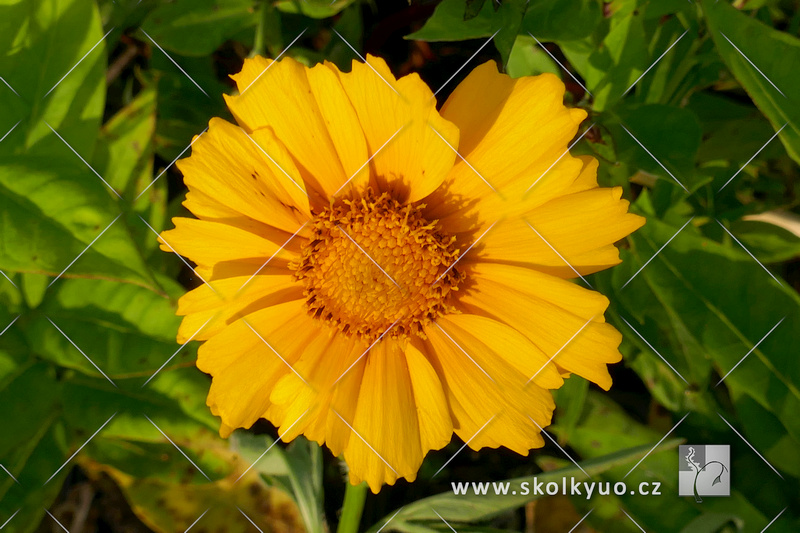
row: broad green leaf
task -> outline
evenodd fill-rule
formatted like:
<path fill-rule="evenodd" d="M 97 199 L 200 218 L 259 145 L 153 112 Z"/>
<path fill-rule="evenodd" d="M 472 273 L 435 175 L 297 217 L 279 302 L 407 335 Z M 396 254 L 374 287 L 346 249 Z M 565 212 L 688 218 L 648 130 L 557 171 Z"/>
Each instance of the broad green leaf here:
<path fill-rule="evenodd" d="M 56 276 L 67 268 L 64 277 L 85 277 L 120 280 L 148 287 L 153 285 L 147 268 L 122 218 L 117 203 L 113 201 L 104 184 L 87 169 L 76 167 L 73 161 L 52 156 L 46 159 L 29 156 L 16 156 L 0 159 L 0 268 L 5 272 L 30 272 Z M 71 264 L 82 253 L 79 259 Z"/>
<path fill-rule="evenodd" d="M 179 350 L 175 337 L 180 318 L 175 316 L 172 304 L 166 297 L 137 286 L 100 280 L 62 280 L 53 287 L 53 291 L 36 311 L 22 318 L 29 344 L 37 353 L 63 366 L 76 369 L 93 376 L 103 377 L 86 358 L 90 358 L 103 372 L 112 378 L 149 377 L 175 354 L 164 370 L 193 363 L 197 348 L 192 343 Z M 80 351 L 73 346 L 73 341 Z"/>
<path fill-rule="evenodd" d="M 681 187 L 676 180 L 691 191 L 699 184 L 694 174 L 695 158 L 700 145 L 702 132 L 697 119 L 692 112 L 684 108 L 655 104 L 624 106 L 604 117 L 603 123 L 611 129 L 616 145 L 617 157 L 631 166 L 659 176 L 676 187 Z"/>
<path fill-rule="evenodd" d="M 507 62 L 514 41 L 520 29 L 528 4 L 525 0 L 507 0 L 501 3 L 499 7 L 493 2 L 485 2 L 479 13 L 473 17 L 465 20 L 465 4 L 463 0 L 445 0 L 436 7 L 433 15 L 429 18 L 421 29 L 407 36 L 407 39 L 430 41 L 457 41 L 494 36 L 494 43 L 500 54 L 503 64 Z"/>
<path fill-rule="evenodd" d="M 800 84 L 800 75 L 795 67 L 800 61 L 800 39 L 774 29 L 744 14 L 725 2 L 703 2 L 703 8 L 705 17 L 717 48 L 724 61 L 758 107 L 769 120 L 775 131 L 786 126 L 779 136 L 789 154 L 795 161 L 800 163 L 800 106 L 797 89 Z"/>
<path fill-rule="evenodd" d="M 531 2 L 525 15 L 521 30 L 525 34 L 531 34 L 541 41 L 550 41 L 559 42 L 581 39 L 589 35 L 602 20 L 602 11 L 601 4 L 594 0 L 545 0 L 537 2 Z"/>
<path fill-rule="evenodd" d="M 546 72 L 554 74 L 560 77 L 562 75 L 562 71 L 555 61 L 539 46 L 533 38 L 528 35 L 518 35 L 511 50 L 506 71 L 512 78 L 516 78 L 541 74 Z"/>
<path fill-rule="evenodd" d="M 106 63 L 105 45 L 100 41 L 104 35 L 98 11 L 94 2 L 83 0 L 33 2 L 22 0 L 6 1 L 0 19 L 0 73 L 12 90 L 0 83 L 0 136 L 5 134 L 13 124 L 20 122 L 13 132 L 0 143 L 0 154 L 27 152 L 50 155 L 53 147 L 66 148 L 60 139 L 51 133 L 48 123 L 80 154 L 86 159 L 90 157 L 103 111 L 105 93 L 104 74 Z"/>
<path fill-rule="evenodd" d="M 0 389 L 0 404 L 4 407 L 3 430 L 0 434 L 0 463 L 15 477 L 17 482 L 4 472 L 0 473 L 0 518 L 4 523 L 15 511 L 22 509 L 9 526 L 11 531 L 32 531 L 44 513 L 44 509 L 57 495 L 64 478 L 69 471 L 69 467 L 64 468 L 46 484 L 47 480 L 57 472 L 68 456 L 68 444 L 63 425 L 59 419 L 59 398 L 60 384 L 56 381 L 54 368 L 44 363 L 24 363 L 15 369 L 14 374 L 5 376 Z M 4 335 L 0 342 L 0 354 L 7 345 Z"/>
<path fill-rule="evenodd" d="M 242 28 L 255 26 L 257 20 L 253 0 L 177 0 L 175 1 L 162 3 L 147 16 L 142 28 L 157 44 L 170 52 L 175 52 L 184 56 L 207 56 L 211 54 L 230 37 Z M 162 53 L 155 49 L 153 53 Z"/>
<path fill-rule="evenodd" d="M 537 482 L 561 484 L 563 478 L 586 478 L 577 467 L 570 465 L 569 467 L 540 474 L 505 480 L 497 483 L 510 483 L 510 487 L 521 489 L 515 494 L 496 494 L 492 489 L 485 495 L 466 494 L 457 495 L 452 492 L 447 492 L 416 501 L 403 507 L 389 524 L 389 530 L 406 531 L 414 531 L 403 527 L 408 523 L 427 521 L 441 521 L 438 515 L 454 523 L 473 522 L 487 519 L 504 511 L 519 507 L 540 497 L 534 493 L 532 486 Z M 633 464 L 650 451 L 651 446 L 637 446 L 582 462 L 581 466 L 591 477 L 614 467 Z M 664 442 L 655 453 L 677 447 L 678 440 Z M 370 533 L 378 530 L 387 520 L 382 520 L 371 528 Z M 527 483 L 529 494 L 524 494 L 525 490 L 522 483 Z M 386 519 L 395 514 L 391 512 Z"/>
<path fill-rule="evenodd" d="M 331 2 L 327 0 L 278 0 L 274 6 L 285 13 L 298 14 L 317 19 L 332 17 L 354 3 L 355 0 L 335 0 Z"/>

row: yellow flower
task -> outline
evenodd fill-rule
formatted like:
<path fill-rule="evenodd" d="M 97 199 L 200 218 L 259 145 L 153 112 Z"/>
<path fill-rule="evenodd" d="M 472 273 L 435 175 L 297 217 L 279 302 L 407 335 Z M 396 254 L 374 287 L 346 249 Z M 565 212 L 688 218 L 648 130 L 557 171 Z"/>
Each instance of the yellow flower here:
<path fill-rule="evenodd" d="M 551 391 L 573 372 L 608 390 L 612 382 L 605 365 L 619 361 L 620 334 L 603 319 L 608 299 L 566 280 L 620 263 L 614 243 L 642 225 L 644 219 L 629 213 L 620 188 L 598 188 L 595 159 L 568 155 L 567 148 L 586 112 L 563 106 L 564 85 L 551 74 L 512 80 L 489 62 L 477 67 L 455 90 L 438 112 L 433 92 L 414 74 L 396 80 L 382 59 L 370 57 L 345 74 L 328 62 L 308 68 L 289 58 L 276 62 L 258 57 L 247 61 L 235 79 L 240 94 L 226 99 L 238 125 L 212 118 L 207 132 L 195 140 L 190 158 L 178 162 L 188 188 L 185 205 L 197 218 L 174 218 L 175 229 L 162 233 L 162 247 L 192 259 L 205 283 L 180 298 L 178 313 L 184 317 L 177 340 L 205 340 L 198 353 L 197 367 L 213 376 L 207 402 L 220 419 L 223 437 L 264 417 L 277 426 L 285 442 L 303 434 L 346 459 L 352 484 L 366 480 L 373 491 L 402 477 L 413 481 L 427 451 L 443 448 L 455 433 L 474 450 L 504 446 L 523 455 L 544 444 L 539 428 L 549 425 L 554 407 Z"/>

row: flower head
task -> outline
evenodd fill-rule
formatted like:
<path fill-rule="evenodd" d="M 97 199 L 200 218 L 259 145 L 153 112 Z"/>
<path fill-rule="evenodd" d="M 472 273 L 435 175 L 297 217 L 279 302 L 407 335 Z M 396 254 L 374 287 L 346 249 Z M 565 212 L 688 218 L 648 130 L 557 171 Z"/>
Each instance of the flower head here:
<path fill-rule="evenodd" d="M 573 372 L 608 389 L 612 383 L 605 365 L 619 361 L 620 334 L 602 318 L 609 300 L 566 280 L 611 267 L 620 261 L 614 243 L 642 225 L 644 219 L 628 213 L 620 188 L 598 188 L 594 158 L 570 156 L 566 148 L 587 113 L 563 106 L 564 85 L 552 74 L 512 80 L 488 61 L 469 74 L 438 112 L 433 92 L 414 74 L 396 80 L 382 59 L 370 57 L 345 74 L 328 62 L 308 68 L 289 58 L 275 62 L 259 57 L 248 60 L 235 79 L 240 94 L 226 99 L 238 125 L 212 118 L 208 131 L 194 142 L 191 157 L 178 162 L 189 191 L 184 205 L 198 218 L 174 218 L 175 228 L 162 234 L 162 247 L 192 259 L 204 283 L 180 299 L 178 313 L 184 316 L 177 340 L 201 339 L 197 367 L 213 376 L 207 404 L 220 419 L 223 437 L 264 417 L 276 425 L 286 442 L 302 434 L 345 458 L 353 484 L 366 479 L 373 491 L 402 477 L 413 481 L 426 452 L 446 446 L 454 432 L 472 448 L 505 446 L 521 454 L 544 444 L 539 429 L 549 424 L 554 407 L 551 391 Z"/>

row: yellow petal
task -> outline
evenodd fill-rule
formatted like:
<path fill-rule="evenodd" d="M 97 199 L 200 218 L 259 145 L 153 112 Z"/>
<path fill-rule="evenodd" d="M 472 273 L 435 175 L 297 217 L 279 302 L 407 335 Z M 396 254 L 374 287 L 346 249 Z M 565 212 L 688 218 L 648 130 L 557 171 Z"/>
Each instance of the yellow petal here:
<path fill-rule="evenodd" d="M 239 124 L 251 133 L 262 128 L 270 128 L 292 154 L 307 186 L 315 190 L 325 201 L 349 178 L 325 121 L 334 118 L 345 120 L 334 127 L 337 133 L 353 125 L 346 107 L 335 110 L 334 106 L 341 100 L 334 85 L 330 83 L 330 78 L 320 71 L 311 76 L 321 86 L 313 88 L 308 75 L 309 69 L 291 58 L 274 61 L 260 57 L 245 60 L 242 70 L 232 77 L 236 82 L 240 94 L 236 96 L 224 96 L 228 106 Z M 326 113 L 322 112 L 314 94 L 315 90 L 322 95 L 327 89 L 332 91 L 323 102 Z M 358 130 L 347 131 L 348 138 L 358 138 Z M 353 146 L 353 153 L 345 155 L 357 155 L 357 148 Z"/>
<path fill-rule="evenodd" d="M 577 374 L 596 383 L 606 390 L 610 389 L 611 379 L 606 365 L 622 360 L 618 348 L 622 337 L 614 327 L 604 322 L 603 314 L 608 305 L 608 299 L 597 292 L 584 289 L 570 282 L 530 269 L 514 266 L 476 262 L 467 269 L 467 276 L 472 282 L 469 289 L 459 296 L 459 305 L 465 312 L 482 314 L 501 321 L 523 334 L 545 354 L 548 360 L 553 358 L 550 366 Z"/>
<path fill-rule="evenodd" d="M 475 222 L 472 210 L 501 212 L 507 216 L 517 213 L 520 208 L 516 204 L 524 203 L 529 209 L 563 192 L 573 182 L 583 163 L 566 153 L 568 144 L 576 134 L 578 125 L 587 115 L 583 110 L 563 106 L 564 84 L 551 74 L 514 79 L 498 72 L 494 62 L 490 61 L 476 68 L 455 90 L 442 108 L 442 116 L 455 124 L 461 132 L 460 154 L 464 160 L 459 159 L 444 183 L 442 195 L 449 198 L 461 199 L 465 205 L 453 202 L 433 207 L 430 213 L 431 218 L 444 219 L 452 215 L 454 224 L 466 219 Z"/>
<path fill-rule="evenodd" d="M 429 328 L 429 338 L 427 342 L 417 344 L 423 349 L 442 382 L 453 419 L 455 433 L 474 450 L 486 447 L 494 448 L 504 446 L 525 456 L 531 448 L 541 447 L 544 443 L 538 425 L 542 427 L 549 425 L 554 407 L 554 403 L 550 392 L 534 383 L 521 387 L 522 374 L 518 373 L 519 378 L 513 384 L 500 379 L 501 375 L 497 371 L 493 381 L 482 372 L 475 370 L 475 365 L 437 328 Z"/>
<path fill-rule="evenodd" d="M 230 325 L 202 345 L 198 351 L 197 365 L 200 370 L 212 375 L 212 384 L 207 401 L 216 411 L 226 426 L 249 428 L 268 408 L 271 389 L 282 376 L 291 371 L 289 366 L 296 362 L 303 350 L 320 331 L 316 323 L 306 315 L 304 301 L 297 300 L 260 310 Z"/>
<path fill-rule="evenodd" d="M 621 199 L 622 188 L 611 188 L 597 188 L 556 198 L 534 209 L 520 218 L 499 221 L 483 238 L 476 252 L 466 255 L 463 262 L 485 261 L 500 262 L 529 267 L 564 278 L 577 278 L 574 269 L 583 276 L 615 265 L 620 262 L 619 255 L 614 243 L 628 235 L 643 225 L 644 218 L 627 212 L 628 202 Z"/>
<path fill-rule="evenodd" d="M 197 340 L 206 340 L 219 332 L 232 322 L 257 310 L 289 301 L 303 298 L 303 287 L 297 281 L 292 272 L 281 268 L 282 273 L 269 272 L 265 268 L 260 274 L 253 277 L 244 276 L 212 281 L 208 284 L 203 284 L 181 297 L 178 303 L 177 314 L 184 317 L 179 328 L 177 341 L 182 344 L 191 338 Z"/>
<path fill-rule="evenodd" d="M 181 255 L 190 259 L 199 265 L 210 266 L 220 262 L 247 259 L 254 259 L 256 263 L 262 263 L 281 249 L 279 245 L 260 236 L 227 224 L 187 218 L 173 218 L 174 229 L 165 231 L 159 236 L 160 246 L 163 251 L 174 251 Z"/>
<path fill-rule="evenodd" d="M 452 166 L 456 156 L 454 151 L 441 140 L 440 135 L 454 148 L 458 147 L 458 129 L 451 123 L 441 117 L 436 109 L 436 101 L 427 85 L 415 73 L 396 80 L 383 59 L 368 55 L 366 64 L 354 60 L 351 73 L 340 73 L 339 78 L 359 118 L 372 158 L 370 163 L 380 191 L 392 191 L 398 200 L 412 202 L 422 199 L 438 188 Z"/>
<path fill-rule="evenodd" d="M 189 189 L 199 191 L 226 207 L 265 224 L 293 233 L 310 217 L 308 200 L 299 173 L 282 146 L 267 129 L 249 135 L 240 128 L 221 119 L 211 119 L 207 132 L 194 141 L 191 156 L 178 162 L 178 166 L 184 175 L 184 181 Z"/>

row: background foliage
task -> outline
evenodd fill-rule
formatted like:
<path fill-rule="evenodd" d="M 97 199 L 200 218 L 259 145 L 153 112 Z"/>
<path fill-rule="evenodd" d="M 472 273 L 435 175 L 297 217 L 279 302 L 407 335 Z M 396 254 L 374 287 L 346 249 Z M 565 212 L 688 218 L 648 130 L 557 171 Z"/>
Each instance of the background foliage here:
<path fill-rule="evenodd" d="M 565 79 L 568 103 L 588 109 L 590 128 L 573 149 L 599 158 L 602 184 L 623 186 L 635 212 L 648 216 L 648 224 L 622 244 L 623 265 L 587 279 L 613 301 L 607 316 L 623 333 L 625 362 L 614 367 L 615 388 L 607 395 L 574 378 L 559 392 L 553 436 L 597 480 L 619 481 L 645 455 L 627 482 L 661 481 L 664 497 L 517 498 L 452 497 L 449 481 L 493 481 L 512 477 L 580 475 L 555 445 L 524 458 L 504 451 L 463 452 L 434 479 L 433 474 L 462 446 L 459 441 L 429 456 L 415 484 L 401 482 L 368 499 L 362 528 L 387 531 L 429 532 L 450 530 L 430 509 L 434 508 L 459 531 L 567 532 L 591 509 L 577 531 L 640 531 L 695 532 L 800 531 L 800 327 L 798 209 L 800 146 L 800 13 L 797 0 L 651 0 L 443 0 L 439 2 L 291 0 L 1 0 L 0 9 L 0 406 L 0 522 L 7 531 L 48 531 L 56 527 L 48 512 L 72 531 L 249 531 L 321 531 L 336 527 L 343 475 L 335 458 L 302 440 L 264 452 L 277 435 L 267 423 L 223 441 L 204 402 L 210 380 L 193 367 L 196 344 L 176 345 L 175 299 L 195 281 L 178 257 L 157 251 L 156 235 L 181 211 L 182 181 L 172 164 L 213 116 L 229 117 L 221 96 L 234 90 L 229 79 L 248 54 L 288 55 L 310 64 L 327 58 L 346 70 L 356 51 L 384 56 L 398 75 L 417 70 L 444 97 L 477 63 L 494 58 L 514 77 L 552 72 Z M 677 497 L 677 442 L 732 444 L 732 496 L 702 502 Z M 655 453 L 646 453 L 688 413 Z"/>

